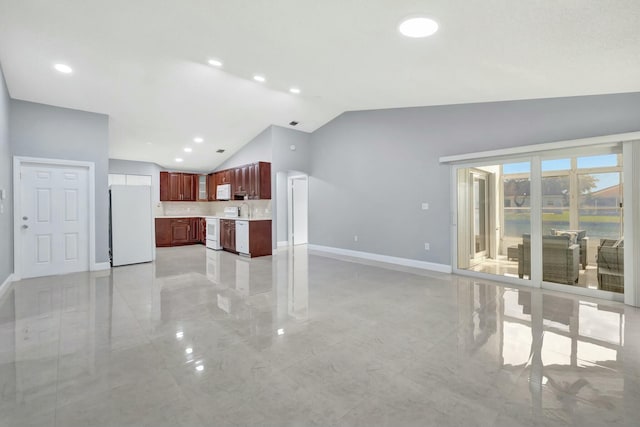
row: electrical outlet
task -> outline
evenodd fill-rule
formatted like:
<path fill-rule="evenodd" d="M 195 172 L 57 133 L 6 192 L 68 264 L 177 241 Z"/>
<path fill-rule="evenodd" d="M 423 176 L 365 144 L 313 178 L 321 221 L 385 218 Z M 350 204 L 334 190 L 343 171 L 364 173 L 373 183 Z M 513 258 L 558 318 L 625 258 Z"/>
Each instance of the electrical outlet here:
<path fill-rule="evenodd" d="M 358 236 L 356 235 L 354 235 L 354 241 L 357 242 L 358 242 Z"/>
<path fill-rule="evenodd" d="M 424 246 L 425 250 L 428 251 L 430 250 L 430 245 L 429 243 L 425 243 Z"/>
<path fill-rule="evenodd" d="M 429 203 L 422 203 L 421 207 L 423 211 L 424 210 L 428 210 L 429 208 Z"/>

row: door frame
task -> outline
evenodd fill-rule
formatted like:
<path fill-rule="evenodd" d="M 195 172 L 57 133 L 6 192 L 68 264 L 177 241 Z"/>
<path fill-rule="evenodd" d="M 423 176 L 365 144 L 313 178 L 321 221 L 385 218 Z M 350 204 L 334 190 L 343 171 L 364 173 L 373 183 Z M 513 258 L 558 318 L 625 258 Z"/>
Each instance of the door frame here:
<path fill-rule="evenodd" d="M 287 240 L 289 246 L 294 246 L 294 235 L 293 231 L 295 218 L 294 219 L 293 196 L 293 180 L 304 180 L 306 187 L 306 199 L 305 203 L 307 206 L 307 223 L 308 221 L 308 199 L 309 201 L 308 192 L 308 175 L 300 173 L 301 174 L 289 175 L 287 177 Z M 307 227 L 307 242 L 304 244 L 308 244 L 309 239 L 308 236 L 308 224 Z"/>
<path fill-rule="evenodd" d="M 491 173 L 481 169 L 475 168 L 469 168 L 471 190 L 469 194 L 469 210 L 468 214 L 469 226 L 471 224 L 474 232 L 470 237 L 471 250 L 469 254 L 470 260 L 470 265 L 474 265 L 489 257 L 491 244 L 490 231 L 491 215 L 492 211 L 490 203 L 491 197 L 490 179 Z M 475 248 L 476 244 L 475 239 L 475 212 L 475 188 L 474 184 L 476 179 L 485 181 L 484 195 L 484 226 L 485 230 L 484 237 L 484 251 L 476 252 Z"/>
<path fill-rule="evenodd" d="M 451 223 L 450 231 L 452 272 L 459 275 L 501 282 L 531 288 L 537 288 L 614 301 L 640 307 L 640 280 L 635 280 L 640 274 L 635 262 L 640 258 L 640 249 L 637 244 L 640 240 L 640 227 L 634 226 L 633 217 L 640 218 L 640 197 L 635 195 L 640 193 L 640 168 L 635 166 L 640 163 L 640 131 L 636 133 L 541 144 L 544 148 L 536 146 L 528 146 L 457 156 L 443 157 L 439 162 L 451 165 L 450 176 L 450 195 Z M 627 208 L 623 210 L 624 235 L 633 237 L 625 240 L 625 281 L 624 294 L 596 289 L 590 289 L 542 281 L 542 172 L 541 163 L 549 151 L 565 150 L 566 155 L 576 156 L 577 150 L 584 150 L 584 156 L 599 154 L 614 146 L 619 147 L 623 162 L 622 175 L 624 204 Z M 472 271 L 458 265 L 460 257 L 458 237 L 459 218 L 458 171 L 497 163 L 531 161 L 531 276 L 530 280 Z M 573 142 L 581 142 L 574 146 Z"/>
<path fill-rule="evenodd" d="M 13 156 L 13 193 L 14 197 L 13 202 L 14 262 L 14 281 L 20 280 L 22 276 L 21 260 L 21 239 L 19 238 L 20 224 L 19 220 L 22 200 L 20 171 L 23 164 L 37 164 L 45 166 L 62 166 L 87 169 L 88 173 L 88 199 L 89 203 L 88 210 L 89 215 L 88 222 L 88 235 L 89 271 L 94 271 L 102 269 L 96 264 L 95 249 L 95 162 L 43 158 L 19 156 Z"/>

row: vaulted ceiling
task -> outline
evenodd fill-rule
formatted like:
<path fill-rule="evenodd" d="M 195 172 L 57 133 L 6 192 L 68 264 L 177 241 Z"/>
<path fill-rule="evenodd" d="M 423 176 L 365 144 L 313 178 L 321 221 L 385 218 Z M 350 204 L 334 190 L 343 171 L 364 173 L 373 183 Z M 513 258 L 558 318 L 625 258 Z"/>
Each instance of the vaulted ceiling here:
<path fill-rule="evenodd" d="M 110 115 L 110 157 L 155 162 L 169 168 L 207 171 L 214 168 L 270 124 L 286 126 L 293 120 L 300 122 L 296 129 L 311 132 L 345 111 L 640 91 L 640 30 L 640 0 L 566 0 L 562 1 L 464 0 L 411 1 L 407 0 L 186 0 L 176 1 L 140 0 L 39 0 L 0 0 L 0 60 L 12 98 L 101 113 Z M 398 34 L 398 25 L 404 17 L 423 14 L 439 22 L 439 31 L 429 38 L 411 39 Z M 53 70 L 54 63 L 66 63 L 74 69 L 70 75 Z M 224 64 L 219 68 L 207 64 L 214 57 Z M 252 80 L 255 73 L 266 77 L 264 84 Z M 291 87 L 299 87 L 301 94 L 289 93 Z M 204 143 L 193 143 L 194 137 L 203 137 Z"/>

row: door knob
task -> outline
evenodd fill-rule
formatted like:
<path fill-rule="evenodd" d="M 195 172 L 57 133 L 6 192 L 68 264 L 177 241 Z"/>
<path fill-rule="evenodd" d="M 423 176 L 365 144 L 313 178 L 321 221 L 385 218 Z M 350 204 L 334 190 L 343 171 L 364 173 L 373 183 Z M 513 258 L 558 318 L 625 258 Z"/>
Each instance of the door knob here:
<path fill-rule="evenodd" d="M 24 220 L 28 220 L 28 217 L 27 216 L 23 216 L 22 219 Z"/>
<path fill-rule="evenodd" d="M 25 224 L 24 226 L 23 224 L 21 228 L 24 229 L 28 229 L 28 225 Z"/>

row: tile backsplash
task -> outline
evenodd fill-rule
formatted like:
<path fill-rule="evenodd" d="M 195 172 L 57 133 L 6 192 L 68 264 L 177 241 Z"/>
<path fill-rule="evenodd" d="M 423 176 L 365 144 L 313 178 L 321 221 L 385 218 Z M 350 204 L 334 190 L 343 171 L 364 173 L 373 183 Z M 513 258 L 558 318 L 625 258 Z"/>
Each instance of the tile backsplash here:
<path fill-rule="evenodd" d="M 246 205 L 249 209 L 251 218 L 271 218 L 271 200 L 237 200 L 233 201 L 205 202 L 161 202 L 154 208 L 154 216 L 205 216 L 209 215 L 216 216 L 224 216 L 224 208 L 230 206 L 242 206 L 242 215 L 246 217 L 247 211 Z"/>

